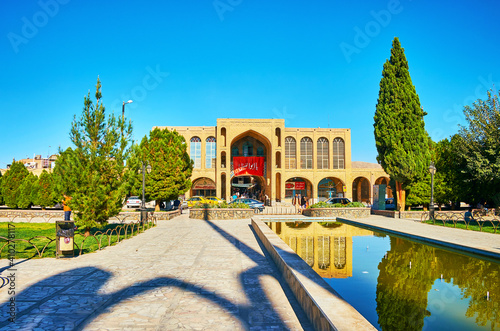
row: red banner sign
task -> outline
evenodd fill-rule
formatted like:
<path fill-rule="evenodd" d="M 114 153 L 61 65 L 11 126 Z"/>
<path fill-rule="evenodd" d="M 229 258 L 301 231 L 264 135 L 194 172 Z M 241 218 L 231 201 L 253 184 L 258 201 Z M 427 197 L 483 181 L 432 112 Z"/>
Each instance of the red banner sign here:
<path fill-rule="evenodd" d="M 285 188 L 288 190 L 305 190 L 305 182 L 286 182 L 285 184 Z"/>
<path fill-rule="evenodd" d="M 233 157 L 234 176 L 247 175 L 264 176 L 264 157 Z"/>

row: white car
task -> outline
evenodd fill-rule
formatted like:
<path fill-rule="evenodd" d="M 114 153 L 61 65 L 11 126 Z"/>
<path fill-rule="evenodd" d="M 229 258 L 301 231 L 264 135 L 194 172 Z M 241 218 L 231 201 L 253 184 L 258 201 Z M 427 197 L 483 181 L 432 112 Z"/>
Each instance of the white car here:
<path fill-rule="evenodd" d="M 131 196 L 127 199 L 126 204 L 127 208 L 138 208 L 140 207 L 142 202 L 141 199 L 140 200 L 138 196 Z"/>

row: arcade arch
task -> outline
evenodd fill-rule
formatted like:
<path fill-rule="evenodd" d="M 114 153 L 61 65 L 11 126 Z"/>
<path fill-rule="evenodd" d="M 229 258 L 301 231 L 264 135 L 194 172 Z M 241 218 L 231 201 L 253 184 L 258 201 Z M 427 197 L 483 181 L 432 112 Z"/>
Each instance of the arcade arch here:
<path fill-rule="evenodd" d="M 195 180 L 194 180 L 190 191 L 190 195 L 193 196 L 215 196 L 216 194 L 216 185 L 214 181 L 212 179 L 204 177 L 202 177 Z"/>
<path fill-rule="evenodd" d="M 285 198 L 293 198 L 296 194 L 300 194 L 301 196 L 305 196 L 309 198 L 313 197 L 314 192 L 313 191 L 313 186 L 311 182 L 307 179 L 302 177 L 295 177 L 288 179 L 285 183 Z"/>
<path fill-rule="evenodd" d="M 353 201 L 360 202 L 365 202 L 370 203 L 370 183 L 368 179 L 364 177 L 358 177 L 353 181 L 352 190 L 352 197 Z"/>
<path fill-rule="evenodd" d="M 344 197 L 343 189 L 345 184 L 339 178 L 331 177 L 326 177 L 321 180 L 318 185 L 318 201 L 324 201 L 332 197 Z"/>

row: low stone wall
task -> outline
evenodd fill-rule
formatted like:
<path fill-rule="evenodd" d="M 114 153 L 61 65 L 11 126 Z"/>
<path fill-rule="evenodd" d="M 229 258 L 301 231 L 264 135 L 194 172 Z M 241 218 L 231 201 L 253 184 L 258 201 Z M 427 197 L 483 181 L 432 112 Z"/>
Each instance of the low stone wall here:
<path fill-rule="evenodd" d="M 353 207 L 351 208 L 308 208 L 303 211 L 303 215 L 311 217 L 336 217 L 357 218 L 370 217 L 370 208 L 360 207 Z"/>
<path fill-rule="evenodd" d="M 262 243 L 272 258 L 283 277 L 306 314 L 308 318 L 313 325 L 315 330 L 376 330 L 364 317 L 343 299 L 323 279 L 264 223 L 260 219 L 252 218 L 252 227 Z"/>
<path fill-rule="evenodd" d="M 400 211 L 399 214 L 399 218 L 404 219 L 421 219 L 423 214 L 425 214 L 429 212 L 427 211 Z"/>
<path fill-rule="evenodd" d="M 26 210 L 4 209 L 0 211 L 0 218 L 4 218 L 10 221 L 19 222 L 48 223 L 53 223 L 64 219 L 64 212 L 60 210 Z M 140 220 L 140 212 L 121 212 L 116 216 L 112 217 L 107 221 L 114 223 L 134 222 Z M 180 215 L 180 210 L 173 210 L 175 211 L 163 212 L 155 212 L 154 215 L 157 220 L 168 220 Z M 73 219 L 74 215 L 72 212 L 71 218 Z"/>
<path fill-rule="evenodd" d="M 376 215 L 384 216 L 394 218 L 399 218 L 399 212 L 391 210 L 373 210 L 372 208 L 371 213 L 371 214 Z"/>
<path fill-rule="evenodd" d="M 256 214 L 253 209 L 219 208 L 211 208 L 203 209 L 191 209 L 189 214 L 189 218 L 195 219 L 206 220 L 220 220 L 241 219 L 245 219 L 250 218 Z"/>

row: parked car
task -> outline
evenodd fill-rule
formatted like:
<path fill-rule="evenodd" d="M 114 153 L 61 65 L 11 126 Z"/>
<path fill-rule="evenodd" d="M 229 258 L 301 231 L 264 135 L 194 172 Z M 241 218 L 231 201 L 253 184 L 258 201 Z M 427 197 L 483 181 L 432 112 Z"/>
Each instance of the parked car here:
<path fill-rule="evenodd" d="M 331 204 L 341 204 L 346 205 L 350 203 L 351 202 L 348 198 L 336 197 L 332 197 L 334 198 L 330 198 L 324 202 Z"/>
<path fill-rule="evenodd" d="M 127 199 L 126 204 L 127 208 L 138 208 L 140 207 L 142 202 L 141 199 L 140 200 L 138 196 L 131 196 Z"/>
<path fill-rule="evenodd" d="M 224 200 L 214 196 L 210 196 L 208 197 L 204 197 L 204 198 L 207 202 L 215 204 L 219 204 L 223 202 L 224 202 Z"/>
<path fill-rule="evenodd" d="M 264 203 L 260 201 L 254 199 L 248 198 L 239 198 L 230 202 L 230 204 L 237 203 L 244 203 L 248 205 L 251 208 L 255 210 L 257 210 L 261 212 L 264 210 Z"/>
<path fill-rule="evenodd" d="M 199 203 L 209 203 L 203 198 L 205 197 L 197 196 L 193 196 L 187 200 L 187 206 L 191 208 L 192 207 L 196 204 Z"/>
<path fill-rule="evenodd" d="M 396 208 L 395 202 L 394 198 L 387 198 L 385 201 L 385 209 L 388 210 L 395 210 Z"/>

